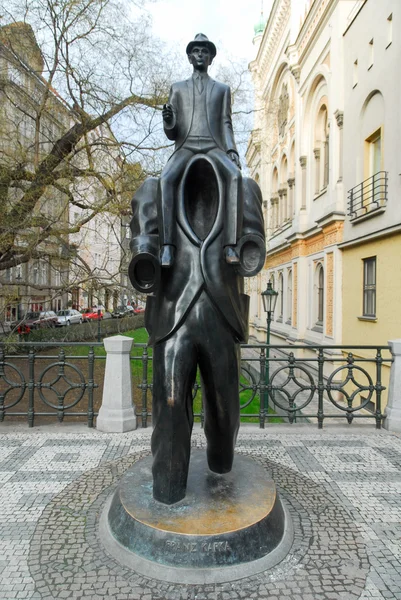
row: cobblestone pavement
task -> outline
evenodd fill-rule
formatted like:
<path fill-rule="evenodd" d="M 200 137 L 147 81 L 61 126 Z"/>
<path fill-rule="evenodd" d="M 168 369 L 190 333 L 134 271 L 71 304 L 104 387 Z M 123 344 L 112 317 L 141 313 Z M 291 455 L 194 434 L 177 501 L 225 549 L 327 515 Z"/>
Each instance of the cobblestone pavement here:
<path fill-rule="evenodd" d="M 237 447 L 239 453 L 253 457 L 271 473 L 293 519 L 295 537 L 290 553 L 279 565 L 262 573 L 227 583 L 203 585 L 183 585 L 164 583 L 152 578 L 152 573 L 145 577 L 120 565 L 105 552 L 98 538 L 97 525 L 102 506 L 125 470 L 141 457 L 149 454 L 150 430 L 112 435 L 77 427 L 71 432 L 59 426 L 32 431 L 0 427 L 0 600 L 15 598 L 40 600 L 44 599 L 193 600 L 269 599 L 274 600 L 401 599 L 401 436 L 375 431 L 373 427 L 329 428 L 322 431 L 307 425 L 273 425 L 262 431 L 250 426 L 241 429 Z M 193 445 L 204 448 L 204 435 L 198 428 L 193 435 Z"/>

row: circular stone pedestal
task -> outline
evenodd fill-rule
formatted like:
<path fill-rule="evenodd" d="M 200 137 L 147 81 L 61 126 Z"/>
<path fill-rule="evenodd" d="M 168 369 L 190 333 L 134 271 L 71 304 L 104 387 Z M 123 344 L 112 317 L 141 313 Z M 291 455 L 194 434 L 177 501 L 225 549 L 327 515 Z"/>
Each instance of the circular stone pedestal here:
<path fill-rule="evenodd" d="M 257 462 L 247 457 L 236 455 L 232 472 L 222 475 L 212 473 L 207 466 L 205 451 L 192 450 L 186 497 L 174 505 L 165 505 L 153 499 L 152 490 L 152 456 L 142 459 L 126 472 L 113 496 L 104 508 L 100 524 L 100 537 L 107 550 L 122 563 L 144 574 L 149 574 L 150 568 L 154 577 L 165 580 L 192 583 L 208 581 L 227 581 L 264 570 L 277 564 L 288 552 L 292 543 L 292 530 L 289 518 L 277 494 L 274 482 Z M 244 572 L 241 576 L 241 564 Z"/>

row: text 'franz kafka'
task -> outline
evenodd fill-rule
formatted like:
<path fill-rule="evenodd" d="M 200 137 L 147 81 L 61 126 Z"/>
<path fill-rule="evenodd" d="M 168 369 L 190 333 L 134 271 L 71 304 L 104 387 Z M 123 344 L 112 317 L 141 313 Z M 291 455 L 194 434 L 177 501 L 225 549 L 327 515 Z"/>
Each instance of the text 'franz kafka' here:
<path fill-rule="evenodd" d="M 210 553 L 231 552 L 231 548 L 227 541 L 203 542 L 188 542 L 166 541 L 166 545 L 168 550 L 175 552 L 186 552 L 195 553 L 199 552 L 204 553 Z"/>

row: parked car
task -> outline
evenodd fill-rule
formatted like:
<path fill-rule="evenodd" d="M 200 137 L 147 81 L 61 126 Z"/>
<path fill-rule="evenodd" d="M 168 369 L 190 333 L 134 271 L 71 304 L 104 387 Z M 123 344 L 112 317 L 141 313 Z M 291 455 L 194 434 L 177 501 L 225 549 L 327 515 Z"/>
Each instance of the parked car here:
<path fill-rule="evenodd" d="M 103 305 L 96 305 L 92 307 L 93 311 L 97 311 L 99 310 L 103 313 L 104 313 L 106 309 L 105 308 Z"/>
<path fill-rule="evenodd" d="M 58 323 L 58 317 L 54 311 L 37 311 L 33 312 L 27 312 L 21 323 L 16 325 L 22 325 L 31 330 L 36 329 L 50 327 L 55 327 Z"/>
<path fill-rule="evenodd" d="M 97 320 L 100 316 L 100 319 L 103 319 L 103 314 L 100 310 L 100 314 L 99 314 L 97 309 L 88 308 L 81 311 L 81 312 L 83 320 L 86 321 Z"/>
<path fill-rule="evenodd" d="M 118 306 L 114 311 L 113 309 L 112 316 L 114 318 L 121 318 L 129 314 L 130 314 L 131 311 L 129 311 L 127 306 Z"/>
<path fill-rule="evenodd" d="M 134 309 L 134 314 L 140 314 L 145 312 L 145 308 L 143 307 L 138 307 Z"/>
<path fill-rule="evenodd" d="M 134 315 L 134 313 L 135 307 L 131 305 L 127 305 L 126 307 L 125 305 L 125 309 L 126 309 L 128 314 L 133 315 Z"/>
<path fill-rule="evenodd" d="M 74 309 L 64 309 L 66 310 L 61 310 L 56 313 L 58 322 L 57 323 L 58 326 L 68 326 L 72 324 L 80 324 L 83 322 L 83 318 L 80 312 Z"/>

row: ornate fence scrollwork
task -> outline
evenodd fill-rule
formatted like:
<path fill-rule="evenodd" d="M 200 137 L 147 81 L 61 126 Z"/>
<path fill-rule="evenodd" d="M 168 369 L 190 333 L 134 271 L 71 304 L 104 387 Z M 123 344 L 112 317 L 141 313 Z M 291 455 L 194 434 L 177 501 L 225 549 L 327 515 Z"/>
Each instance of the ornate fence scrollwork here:
<path fill-rule="evenodd" d="M 294 353 L 292 351 L 289 355 L 287 364 L 278 368 L 272 373 L 268 387 L 268 392 L 273 404 L 284 412 L 288 414 L 288 419 L 290 423 L 294 422 L 297 411 L 300 411 L 307 407 L 312 400 L 317 389 L 314 379 L 309 371 L 304 366 L 300 365 L 296 366 L 296 361 Z M 279 378 L 280 374 L 284 375 L 285 379 L 282 383 L 274 385 L 274 381 Z M 285 405 L 277 399 L 281 396 L 287 399 L 289 405 Z M 300 378 L 295 374 L 295 369 L 304 374 L 304 378 Z M 305 399 L 301 394 L 309 393 Z"/>
<path fill-rule="evenodd" d="M 381 400 L 385 388 L 382 384 L 382 368 L 384 363 L 392 363 L 391 353 L 387 346 L 361 346 L 357 347 L 293 345 L 270 346 L 268 353 L 266 344 L 242 345 L 243 353 L 239 385 L 241 418 L 258 421 L 261 428 L 271 419 L 281 418 L 291 423 L 299 419 L 316 420 L 320 429 L 327 418 L 345 418 L 350 425 L 357 418 L 375 418 L 376 427 L 380 429 L 383 418 Z M 99 386 L 95 381 L 94 372 L 95 359 L 104 358 L 95 354 L 94 348 L 103 344 L 89 344 L 86 356 L 66 356 L 66 347 L 84 344 L 60 343 L 58 355 L 46 356 L 41 353 L 46 344 L 25 343 L 18 345 L 25 354 L 5 355 L 4 345 L 0 344 L 0 423 L 7 415 L 27 416 L 29 425 L 33 426 L 35 415 L 55 416 L 61 423 L 65 416 L 86 416 L 89 427 L 93 427 L 94 413 L 94 390 Z M 153 356 L 145 344 L 133 344 L 141 353 L 130 358 L 140 365 L 135 366 L 137 386 L 141 392 L 138 400 L 138 413 L 141 417 L 142 427 L 147 427 L 151 409 L 149 400 L 152 389 L 150 362 Z M 195 383 L 193 390 L 193 401 L 201 396 L 199 384 Z M 202 401 L 197 414 L 203 426 L 204 416 Z M 87 410 L 75 412 L 76 407 L 81 407 L 87 397 Z M 82 360 L 88 367 L 87 377 L 82 367 Z M 40 362 L 47 361 L 44 368 L 40 369 Z M 275 410 L 273 414 L 267 410 L 268 405 Z"/>
<path fill-rule="evenodd" d="M 347 365 L 339 367 L 327 378 L 327 394 L 329 399 L 338 409 L 346 412 L 346 417 L 349 424 L 351 424 L 354 418 L 353 413 L 366 407 L 372 399 L 375 388 L 372 378 L 366 370 L 359 366 L 354 364 L 355 360 L 352 353 L 349 353 L 347 357 Z M 333 397 L 332 391 L 336 391 L 344 397 L 346 401 L 347 405 L 342 405 L 337 401 Z M 354 401 L 357 396 L 362 392 L 368 392 L 367 397 L 362 400 L 359 405 L 355 406 Z M 363 374 L 368 381 L 368 385 L 362 385 L 355 378 L 356 372 L 358 375 Z M 345 377 L 340 384 L 335 384 L 331 382 L 341 373 L 346 373 Z M 354 388 L 353 391 L 347 391 L 346 386 L 350 386 L 351 383 Z"/>
<path fill-rule="evenodd" d="M 18 404 L 24 395 L 27 388 L 27 384 L 24 376 L 20 369 L 19 369 L 13 364 L 4 361 L 4 354 L 0 349 L 0 422 L 3 422 L 6 412 Z M 20 390 L 16 397 L 7 402 L 7 396 L 16 390 Z M 11 376 L 17 374 L 19 381 L 14 381 Z"/>
<path fill-rule="evenodd" d="M 248 367 L 241 365 L 240 376 L 241 374 L 239 386 L 240 396 L 240 410 L 242 410 L 250 405 L 254 400 L 257 394 L 258 390 L 258 384 L 256 378 L 252 372 Z M 249 398 L 243 402 L 241 400 L 241 392 L 251 391 L 251 394 Z M 243 379 L 247 381 L 247 383 L 244 383 Z"/>
<path fill-rule="evenodd" d="M 74 416 L 86 416 L 89 427 L 92 427 L 95 414 L 93 406 L 93 391 L 99 386 L 94 380 L 94 367 L 95 355 L 93 345 L 89 346 L 87 356 L 74 356 L 67 360 L 65 353 L 64 346 L 78 346 L 83 344 L 61 344 L 58 356 L 46 356 L 36 351 L 52 344 L 25 343 L 16 346 L 24 350 L 28 347 L 28 354 L 5 355 L 4 346 L 0 343 L 0 422 L 7 416 L 27 416 L 29 426 L 33 427 L 35 415 L 48 416 L 56 415 L 58 420 L 62 422 L 66 414 Z M 86 411 L 75 412 L 71 411 L 84 400 L 86 395 L 88 399 Z M 71 360 L 79 360 L 88 365 L 88 374 L 86 378 L 81 368 Z M 39 366 L 42 361 L 52 361 L 40 370 Z M 7 397 L 18 390 L 18 393 L 8 402 Z M 20 369 L 10 361 L 21 361 Z M 11 373 L 18 376 L 18 382 L 13 378 Z M 49 397 L 54 395 L 54 400 Z"/>
<path fill-rule="evenodd" d="M 52 409 L 56 410 L 59 422 L 62 422 L 66 411 L 76 406 L 84 396 L 87 385 L 82 371 L 75 365 L 65 360 L 65 353 L 63 349 L 60 349 L 59 357 L 59 361 L 50 364 L 39 374 L 37 386 L 39 395 L 43 403 Z M 49 390 L 57 397 L 57 403 L 55 404 L 48 400 L 42 390 Z M 78 389 L 78 395 L 66 404 L 65 401 L 69 393 Z M 56 375 L 48 382 L 44 381 L 46 375 L 51 373 L 54 369 L 58 369 Z M 68 369 L 78 376 L 79 382 L 72 381 L 68 376 Z M 62 381 L 67 387 L 63 389 L 59 388 Z"/>
<path fill-rule="evenodd" d="M 261 396 L 266 388 L 268 395 L 277 412 L 291 423 L 299 416 L 305 419 L 316 419 L 319 427 L 322 428 L 324 419 L 344 417 L 350 425 L 355 418 L 372 418 L 376 420 L 376 427 L 380 429 L 383 418 L 381 403 L 382 392 L 386 389 L 382 384 L 382 363 L 392 363 L 391 352 L 387 346 L 366 346 L 352 347 L 353 353 L 349 351 L 351 347 L 337 346 L 293 346 L 289 353 L 288 346 L 270 346 L 270 372 L 269 381 L 266 386 L 261 376 L 260 391 Z M 259 355 L 260 372 L 265 374 L 265 346 L 257 345 L 248 345 L 244 347 Z M 330 374 L 324 374 L 329 365 L 331 370 Z M 388 357 L 383 359 L 383 352 L 387 352 Z M 330 407 L 336 407 L 337 411 L 330 411 Z M 271 365 L 278 362 L 274 371 Z M 272 352 L 278 355 L 271 359 Z M 297 350 L 301 356 L 295 356 Z M 341 363 L 337 368 L 335 363 Z M 267 419 L 271 416 L 265 415 Z"/>

